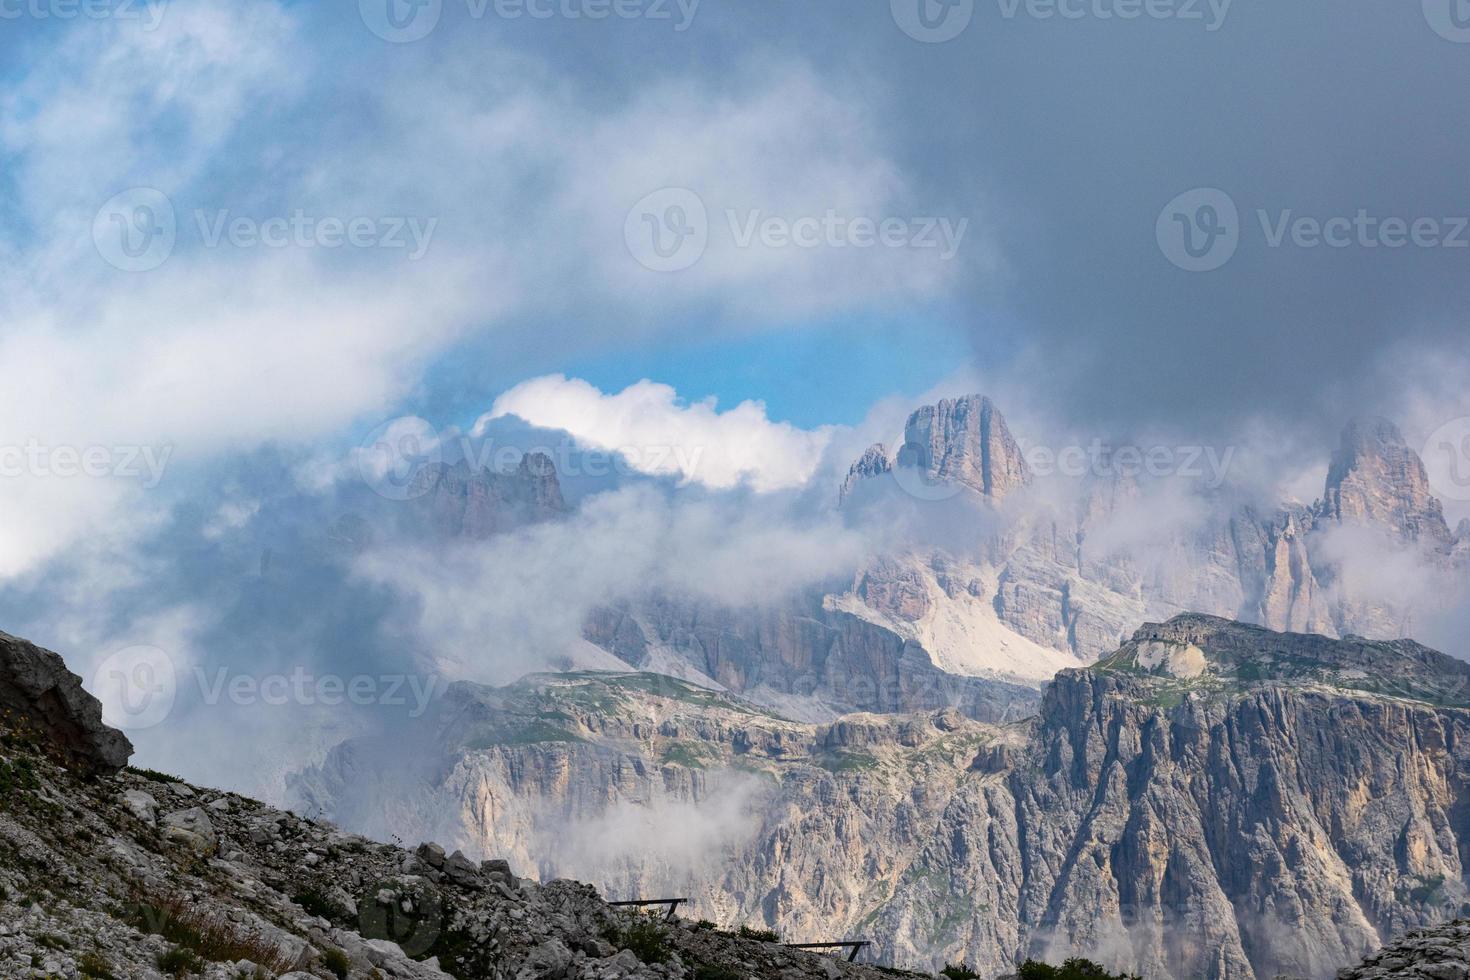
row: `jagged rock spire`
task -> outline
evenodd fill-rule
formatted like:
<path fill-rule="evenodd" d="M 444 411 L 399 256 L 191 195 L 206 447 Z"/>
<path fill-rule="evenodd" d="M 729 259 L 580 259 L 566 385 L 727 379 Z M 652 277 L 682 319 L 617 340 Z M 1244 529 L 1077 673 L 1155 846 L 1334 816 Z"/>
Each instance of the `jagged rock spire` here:
<path fill-rule="evenodd" d="M 919 468 L 930 482 L 953 481 L 968 487 L 998 502 L 1030 481 L 1030 474 L 1019 447 L 1009 431 L 1003 416 L 989 398 L 977 394 L 922 407 L 911 415 L 905 428 L 905 443 L 898 455 L 897 466 Z"/>
<path fill-rule="evenodd" d="M 1446 546 L 1453 540 L 1439 501 L 1433 496 L 1422 460 L 1407 444 L 1396 425 L 1383 418 L 1358 418 L 1349 422 L 1331 462 L 1322 505 L 1324 515 L 1341 522 L 1375 524 L 1388 528 L 1405 539 Z"/>

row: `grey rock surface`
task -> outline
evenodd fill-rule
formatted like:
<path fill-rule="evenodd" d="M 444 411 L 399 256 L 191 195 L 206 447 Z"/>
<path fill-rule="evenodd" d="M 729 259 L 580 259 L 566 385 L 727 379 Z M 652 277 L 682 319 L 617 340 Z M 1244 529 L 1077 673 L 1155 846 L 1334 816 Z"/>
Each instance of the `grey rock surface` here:
<path fill-rule="evenodd" d="M 843 502 L 856 486 L 863 481 L 887 474 L 892 471 L 892 462 L 889 458 L 885 446 L 881 443 L 870 446 L 858 460 L 853 463 L 839 490 L 839 505 Z"/>
<path fill-rule="evenodd" d="M 125 766 L 133 748 L 125 735 L 103 724 L 101 703 L 83 689 L 81 678 L 68 670 L 61 656 L 11 635 L 0 632 L 0 718 L 12 728 L 33 730 L 69 763 L 88 773 L 111 773 Z"/>

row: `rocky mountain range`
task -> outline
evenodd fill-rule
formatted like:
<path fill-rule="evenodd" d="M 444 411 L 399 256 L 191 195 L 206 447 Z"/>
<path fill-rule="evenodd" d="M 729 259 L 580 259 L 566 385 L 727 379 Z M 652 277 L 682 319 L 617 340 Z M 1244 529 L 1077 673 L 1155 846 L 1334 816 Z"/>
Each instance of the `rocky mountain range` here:
<path fill-rule="evenodd" d="M 872 939 L 881 957 L 918 970 L 968 960 L 983 977 L 1004 972 L 1024 958 L 1084 955 L 1155 978 L 1327 977 L 1408 928 L 1448 921 L 1470 907 L 1463 866 L 1470 810 L 1470 666 L 1415 643 L 1281 633 L 1199 614 L 1148 625 L 1092 668 L 1062 671 L 1047 689 L 1036 718 L 1005 724 L 980 723 L 952 709 L 904 715 L 860 714 L 823 724 L 791 722 L 739 698 L 660 675 L 595 673 L 534 676 L 504 689 L 458 683 L 416 734 L 353 740 L 295 782 L 300 804 L 353 825 L 445 840 L 469 854 L 505 854 L 540 873 L 581 875 L 619 896 L 681 895 L 714 921 L 767 925 L 787 935 L 842 934 Z"/>
<path fill-rule="evenodd" d="M 903 446 L 891 461 L 882 445 L 873 446 L 853 465 L 841 495 L 843 502 L 880 476 L 921 497 L 956 491 L 976 496 L 1004 516 L 1003 529 L 970 555 L 943 549 L 889 557 L 864 573 L 846 608 L 896 629 L 908 624 L 919 634 L 948 611 L 957 618 L 984 616 L 983 607 L 955 611 L 952 590 L 919 587 L 926 565 L 958 562 L 971 569 L 995 618 L 1006 628 L 1035 643 L 1090 661 L 1121 641 L 1140 621 L 1197 610 L 1278 629 L 1392 638 L 1411 634 L 1418 619 L 1440 610 L 1442 597 L 1462 594 L 1470 580 L 1470 522 L 1450 531 L 1421 461 L 1394 424 L 1382 419 L 1356 419 L 1346 426 L 1331 461 L 1321 499 L 1314 505 L 1284 504 L 1272 511 L 1232 502 L 1224 492 L 1197 492 L 1198 515 L 1140 545 L 1118 544 L 1110 531 L 1119 521 L 1148 516 L 1153 504 L 1141 479 L 1114 465 L 1083 476 L 1069 508 L 1026 490 L 1034 483 L 1019 445 L 990 401 L 977 395 L 920 409 L 908 419 Z M 1356 573 L 1346 544 L 1419 566 L 1442 580 L 1442 589 L 1408 597 Z M 933 648 L 946 642 L 931 629 L 926 637 Z"/>
<path fill-rule="evenodd" d="M 999 720 L 1031 712 L 1040 687 L 1059 670 L 1086 664 L 1121 643 L 1144 622 L 1196 611 L 1285 630 L 1389 638 L 1413 635 L 1470 591 L 1470 525 L 1450 531 L 1418 457 L 1393 424 L 1376 418 L 1351 422 L 1334 453 L 1319 502 L 1262 509 L 1221 488 L 1190 488 L 1185 520 L 1160 521 L 1156 487 L 1116 466 L 1059 482 L 1036 476 L 997 406 L 975 395 L 920 408 L 911 415 L 897 453 L 875 444 L 854 463 L 837 496 L 854 521 L 883 522 L 896 505 L 932 509 L 953 527 L 944 546 L 917 544 L 876 555 L 843 582 L 829 582 L 759 607 L 725 605 L 700 597 L 659 592 L 591 611 L 582 637 L 632 668 L 676 675 L 734 693 L 792 717 L 817 722 L 853 711 L 918 711 L 946 704 L 978 720 Z M 441 531 L 514 525 L 524 508 L 495 505 L 468 524 L 462 519 L 465 473 L 451 480 L 436 471 L 423 504 Z M 548 459 L 536 499 L 560 500 Z M 541 507 L 535 519 L 556 519 L 558 507 Z"/>

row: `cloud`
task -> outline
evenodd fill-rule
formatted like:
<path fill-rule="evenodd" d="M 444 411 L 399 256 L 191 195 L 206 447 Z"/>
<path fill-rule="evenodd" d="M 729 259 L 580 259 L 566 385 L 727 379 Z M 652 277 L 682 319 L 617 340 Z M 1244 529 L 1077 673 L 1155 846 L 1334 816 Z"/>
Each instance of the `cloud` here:
<path fill-rule="evenodd" d="M 341 51 L 315 43 L 323 26 L 309 10 L 268 2 L 245 8 L 206 0 L 171 11 L 153 31 L 120 21 L 35 39 L 16 84 L 0 97 L 0 143 L 9 154 L 6 232 L 0 232 L 1 371 L 12 381 L 0 395 L 0 445 L 147 447 L 172 458 L 160 499 L 145 502 L 137 481 L 98 479 L 60 484 L 29 474 L 0 484 L 0 502 L 12 518 L 0 532 L 0 576 L 24 573 L 108 524 L 124 523 L 193 491 L 188 475 L 207 461 L 272 442 L 308 446 L 390 413 L 422 383 L 427 367 L 461 344 L 491 343 L 504 370 L 519 361 L 554 362 L 603 344 L 682 333 L 690 315 L 728 332 L 761 329 L 790 316 L 855 309 L 932 291 L 953 271 L 923 250 L 733 247 L 716 235 L 704 260 L 675 278 L 643 268 L 630 255 L 623 228 L 632 204 L 659 180 L 700 189 L 716 218 L 724 207 L 794 219 L 835 210 L 878 218 L 911 211 L 899 171 L 860 97 L 825 84 L 795 59 L 753 63 L 719 85 L 693 71 L 666 75 L 596 106 L 557 72 L 555 58 L 455 43 L 426 61 L 380 47 L 367 31 L 348 37 L 371 47 L 376 72 L 343 71 Z M 649 396 L 624 430 L 595 430 L 588 437 L 694 442 L 699 465 L 647 468 L 714 486 L 790 487 L 806 478 L 827 437 L 769 421 L 755 402 L 720 413 L 709 403 L 666 407 L 667 433 L 655 423 L 657 398 Z M 93 238 L 99 205 L 133 186 L 161 194 L 175 214 L 175 242 L 157 267 L 135 273 L 112 267 Z M 315 236 L 272 248 L 209 230 L 293 219 L 435 222 L 421 259 L 401 248 L 323 246 Z"/>
<path fill-rule="evenodd" d="M 632 468 L 649 475 L 675 477 L 683 484 L 696 483 L 718 490 L 747 484 L 759 492 L 802 487 L 817 471 L 823 451 L 832 438 L 832 426 L 805 431 L 788 423 L 769 420 L 763 403 L 749 400 L 721 413 L 713 397 L 685 404 L 671 386 L 643 380 L 615 394 L 606 394 L 584 381 L 553 375 L 525 381 L 499 396 L 479 424 L 511 414 L 539 427 L 564 430 L 587 446 L 620 453 Z"/>
<path fill-rule="evenodd" d="M 748 67 L 759 82 L 730 89 L 702 83 L 657 86 L 631 103 L 619 117 L 589 119 L 577 153 L 570 157 L 555 203 L 589 239 L 591 267 L 605 290 L 642 304 L 712 303 L 759 318 L 818 315 L 914 300 L 944 291 L 962 272 L 958 254 L 970 259 L 968 274 L 993 263 L 975 201 L 966 210 L 937 213 L 913 195 L 861 92 L 844 92 L 798 64 L 756 63 Z M 672 201 L 704 215 L 708 238 L 697 260 L 673 273 L 645 269 L 629 258 L 643 243 L 624 238 L 668 223 L 662 209 Z M 852 222 L 885 223 L 906 229 L 885 246 Z M 651 214 L 628 213 L 653 194 Z M 687 199 L 658 197 L 670 189 L 693 192 Z M 754 231 L 770 222 L 774 237 Z"/>
<path fill-rule="evenodd" d="M 531 526 L 480 542 L 460 543 L 393 538 L 359 556 L 352 569 L 358 578 L 404 598 L 390 628 L 399 631 L 389 646 L 426 653 L 451 676 L 503 684 L 533 670 L 557 669 L 601 657 L 580 638 L 585 617 L 596 607 L 660 594 L 693 597 L 731 607 L 777 602 L 810 585 L 848 578 L 869 553 L 873 543 L 861 532 L 843 527 L 834 513 L 812 514 L 790 495 L 706 494 L 693 490 L 671 490 L 643 482 L 590 496 L 567 520 Z"/>

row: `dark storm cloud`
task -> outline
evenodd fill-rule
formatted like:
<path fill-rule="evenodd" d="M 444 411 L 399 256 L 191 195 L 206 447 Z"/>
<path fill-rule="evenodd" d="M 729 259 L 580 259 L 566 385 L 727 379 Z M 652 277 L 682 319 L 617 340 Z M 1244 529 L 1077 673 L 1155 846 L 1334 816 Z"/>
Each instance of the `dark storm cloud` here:
<path fill-rule="evenodd" d="M 1466 128 L 1470 49 L 1447 1 L 1418 3 L 1111 0 L 925 2 L 931 24 L 970 13 L 965 29 L 945 43 L 920 43 L 898 26 L 913 23 L 912 4 L 783 3 L 701 4 L 688 31 L 663 30 L 651 22 L 505 21 L 493 26 L 517 44 L 555 50 L 593 99 L 619 98 L 672 71 L 731 78 L 750 68 L 749 53 L 809 60 L 833 89 L 861 93 L 930 212 L 971 214 L 994 235 L 1004 270 L 999 277 L 976 271 L 948 314 L 972 326 L 977 360 L 989 370 L 1003 354 L 1053 392 L 1071 416 L 1122 427 L 1173 420 L 1193 428 L 1226 427 L 1249 415 L 1303 424 L 1324 437 L 1348 412 L 1396 409 L 1405 379 L 1382 377 L 1383 364 L 1406 347 L 1434 349 L 1462 340 L 1470 275 L 1470 128 Z M 1168 202 L 1195 188 L 1221 189 L 1236 209 L 1234 254 L 1213 271 L 1189 272 L 1170 262 L 1156 237 L 1156 223 Z M 1301 217 L 1323 223 L 1340 248 L 1319 240 Z M 1196 198 L 1181 211 L 1190 221 L 1208 219 Z M 1166 231 L 1183 230 L 1166 214 Z"/>

